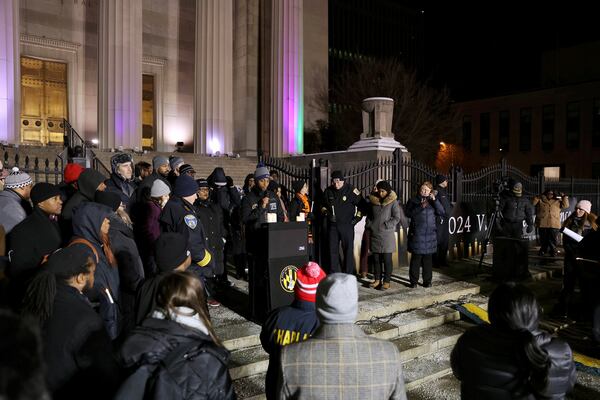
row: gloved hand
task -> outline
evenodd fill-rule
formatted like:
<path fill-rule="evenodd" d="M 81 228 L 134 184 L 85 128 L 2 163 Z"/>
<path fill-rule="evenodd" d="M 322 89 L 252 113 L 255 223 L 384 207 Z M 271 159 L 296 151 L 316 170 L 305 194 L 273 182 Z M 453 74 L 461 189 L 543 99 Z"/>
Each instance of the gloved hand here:
<path fill-rule="evenodd" d="M 528 234 L 532 232 L 533 232 L 534 226 L 532 224 L 528 224 L 530 225 L 527 225 L 526 231 Z"/>

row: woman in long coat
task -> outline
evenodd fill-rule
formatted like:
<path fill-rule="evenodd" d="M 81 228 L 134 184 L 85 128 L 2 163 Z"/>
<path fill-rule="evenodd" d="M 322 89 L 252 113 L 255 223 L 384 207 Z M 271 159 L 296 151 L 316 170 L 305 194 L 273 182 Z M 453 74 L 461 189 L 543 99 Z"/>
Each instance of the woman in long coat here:
<path fill-rule="evenodd" d="M 433 255 L 437 250 L 437 233 L 436 216 L 445 217 L 445 211 L 443 207 L 432 192 L 433 186 L 430 182 L 426 181 L 421 186 L 418 194 L 407 202 L 406 209 L 406 214 L 411 220 L 408 235 L 408 251 L 411 252 L 411 257 L 409 271 L 410 287 L 415 288 L 418 282 L 420 270 L 422 266 L 423 283 L 423 287 L 430 287 L 432 279 L 432 261 Z"/>
<path fill-rule="evenodd" d="M 392 254 L 396 249 L 396 241 L 395 234 L 396 228 L 401 219 L 401 213 L 396 194 L 387 181 L 379 181 L 376 186 L 377 192 L 370 195 L 370 205 L 371 209 L 368 215 L 366 227 L 370 232 L 370 250 L 373 255 L 374 267 L 374 281 L 370 286 L 377 289 L 386 290 L 390 288 L 390 280 L 393 267 L 392 260 Z M 382 277 L 382 262 L 384 266 L 384 272 Z"/>

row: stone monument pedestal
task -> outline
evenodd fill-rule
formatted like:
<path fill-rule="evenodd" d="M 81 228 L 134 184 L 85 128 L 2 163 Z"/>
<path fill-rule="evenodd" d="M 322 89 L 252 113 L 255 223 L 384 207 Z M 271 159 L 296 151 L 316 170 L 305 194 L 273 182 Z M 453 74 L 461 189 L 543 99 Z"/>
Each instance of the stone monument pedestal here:
<path fill-rule="evenodd" d="M 361 135 L 360 140 L 351 145 L 347 150 L 351 152 L 364 151 L 388 151 L 392 152 L 399 148 L 403 152 L 409 152 L 404 145 L 394 139 L 394 135 L 391 131 L 393 113 L 394 99 L 383 97 L 373 97 L 364 99 L 361 104 L 363 124 L 363 132 Z"/>

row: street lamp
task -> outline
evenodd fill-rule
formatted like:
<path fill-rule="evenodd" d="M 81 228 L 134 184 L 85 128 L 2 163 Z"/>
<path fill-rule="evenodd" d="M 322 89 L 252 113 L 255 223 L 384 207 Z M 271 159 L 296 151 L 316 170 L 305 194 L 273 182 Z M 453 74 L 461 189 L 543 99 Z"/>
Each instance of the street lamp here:
<path fill-rule="evenodd" d="M 450 148 L 449 149 L 451 153 L 451 168 L 453 168 L 454 156 L 454 148 L 452 144 L 447 144 L 443 141 L 438 142 L 443 149 L 444 152 L 446 148 Z"/>

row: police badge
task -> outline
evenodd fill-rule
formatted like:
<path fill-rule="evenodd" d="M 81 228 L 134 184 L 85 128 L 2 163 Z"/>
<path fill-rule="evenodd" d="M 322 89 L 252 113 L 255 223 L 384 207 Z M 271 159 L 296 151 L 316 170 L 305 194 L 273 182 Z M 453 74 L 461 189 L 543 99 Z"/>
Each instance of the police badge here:
<path fill-rule="evenodd" d="M 197 220 L 195 216 L 191 214 L 189 214 L 184 216 L 184 221 L 187 226 L 192 230 L 196 228 L 197 224 Z"/>

